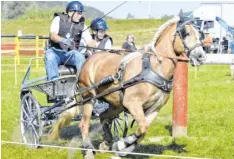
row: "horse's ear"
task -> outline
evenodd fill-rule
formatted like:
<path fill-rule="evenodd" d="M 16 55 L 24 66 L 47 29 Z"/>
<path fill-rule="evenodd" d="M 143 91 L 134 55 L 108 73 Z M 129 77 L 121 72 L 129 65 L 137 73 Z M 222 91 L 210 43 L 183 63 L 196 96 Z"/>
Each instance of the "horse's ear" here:
<path fill-rule="evenodd" d="M 184 15 L 182 9 L 181 9 L 179 13 L 179 17 L 181 22 L 184 22 L 185 20 Z"/>

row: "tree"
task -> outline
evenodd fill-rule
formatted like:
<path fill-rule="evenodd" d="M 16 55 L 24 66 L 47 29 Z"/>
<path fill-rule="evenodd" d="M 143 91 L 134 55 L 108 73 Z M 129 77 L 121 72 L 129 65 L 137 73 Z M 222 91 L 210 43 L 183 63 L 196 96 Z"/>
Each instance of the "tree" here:
<path fill-rule="evenodd" d="M 134 19 L 135 18 L 134 15 L 133 15 L 130 13 L 129 12 L 126 19 Z"/>
<path fill-rule="evenodd" d="M 58 10 L 64 12 L 68 2 L 62 1 L 56 2 L 58 1 L 2 1 L 1 4 L 1 8 L 2 14 L 3 19 L 13 19 L 18 18 L 24 15 L 27 17 L 27 16 L 32 17 L 32 15 L 37 17 L 40 18 L 44 18 L 45 16 L 40 16 L 41 14 L 45 15 L 44 11 L 45 12 L 48 12 L 49 9 L 49 11 Z M 91 18 L 102 17 L 104 16 L 104 12 L 102 12 L 99 10 L 93 7 L 88 6 L 84 6 L 86 12 L 84 12 L 84 16 L 87 18 Z M 46 16 L 48 18 L 52 18 L 53 16 L 53 14 L 50 15 L 52 16 Z M 108 16 L 107 16 L 104 18 L 113 18 Z M 40 12 L 42 13 L 37 13 Z"/>
<path fill-rule="evenodd" d="M 173 15 L 164 15 L 160 18 L 162 19 L 166 19 L 164 20 L 170 19 L 174 17 Z"/>
<path fill-rule="evenodd" d="M 34 4 L 34 2 L 26 1 L 2 1 L 1 8 L 2 12 L 4 13 L 2 13 L 4 16 L 4 20 L 5 18 L 8 19 L 14 19 L 19 17 L 25 13 L 26 13 L 29 8 Z"/>

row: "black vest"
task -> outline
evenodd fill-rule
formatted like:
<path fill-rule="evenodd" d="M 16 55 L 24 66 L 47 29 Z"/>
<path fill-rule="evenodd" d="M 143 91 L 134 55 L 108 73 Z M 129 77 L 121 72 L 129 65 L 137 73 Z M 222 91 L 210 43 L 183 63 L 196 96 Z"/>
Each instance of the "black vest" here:
<path fill-rule="evenodd" d="M 110 39 L 111 41 L 112 46 L 113 45 L 113 41 L 111 37 L 110 36 L 106 34 L 105 36 L 104 34 L 104 37 L 100 42 L 98 46 L 99 49 L 105 49 L 105 45 L 108 40 Z M 91 34 L 93 40 L 95 40 L 95 35 L 93 34 Z"/>
<path fill-rule="evenodd" d="M 60 17 L 59 30 L 58 34 L 60 37 L 67 38 L 74 38 L 74 43 L 75 41 L 76 48 L 78 48 L 81 38 L 83 29 L 84 29 L 84 24 L 85 20 L 83 16 L 78 23 L 70 22 L 69 20 L 69 16 L 67 14 L 61 13 L 56 13 L 55 12 L 54 17 L 58 16 Z M 54 42 L 50 39 L 49 38 L 50 46 L 50 47 L 54 47 L 58 49 L 62 49 L 59 44 Z M 66 37 L 66 36 L 69 32 L 70 36 L 71 37 Z"/>

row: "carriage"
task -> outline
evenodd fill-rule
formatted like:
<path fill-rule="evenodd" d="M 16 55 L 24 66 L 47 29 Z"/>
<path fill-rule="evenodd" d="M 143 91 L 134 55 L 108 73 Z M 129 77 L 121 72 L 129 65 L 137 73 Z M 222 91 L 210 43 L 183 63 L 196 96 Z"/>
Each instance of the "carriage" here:
<path fill-rule="evenodd" d="M 33 61 L 38 60 L 44 60 L 44 58 L 32 58 L 29 63 L 27 70 L 22 82 L 22 87 L 20 93 L 20 98 L 21 102 L 20 109 L 20 118 L 21 132 L 22 138 L 24 143 L 28 144 L 32 147 L 37 148 L 41 145 L 41 137 L 46 134 L 46 128 L 51 127 L 55 123 L 58 118 L 59 114 L 70 108 L 74 107 L 77 103 L 74 96 L 80 93 L 76 85 L 77 81 L 76 68 L 72 66 L 66 65 L 67 66 L 61 65 L 59 67 L 59 78 L 51 81 L 47 81 L 47 76 L 42 76 L 37 78 L 29 79 L 32 68 Z M 128 130 L 128 116 L 126 112 L 123 115 L 114 117 L 112 121 L 109 125 L 115 137 L 119 138 L 126 135 Z M 106 105 L 101 104 L 97 105 L 92 114 L 92 120 L 98 120 L 99 114 L 107 109 Z M 45 94 L 48 105 L 42 105 L 35 97 L 32 90 Z M 81 112 L 71 121 L 80 121 L 82 117 Z M 83 100 L 86 101 L 90 99 L 88 98 Z M 78 104 L 82 107 L 82 103 Z"/>

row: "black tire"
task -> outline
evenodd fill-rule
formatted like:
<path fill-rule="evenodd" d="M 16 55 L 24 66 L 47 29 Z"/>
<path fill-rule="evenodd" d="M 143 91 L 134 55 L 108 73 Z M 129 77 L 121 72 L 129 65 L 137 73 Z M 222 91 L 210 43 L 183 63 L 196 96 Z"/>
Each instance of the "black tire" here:
<path fill-rule="evenodd" d="M 41 112 L 39 103 L 36 100 L 31 93 L 26 93 L 28 94 L 23 95 L 21 99 L 20 117 L 21 133 L 23 141 L 26 145 L 27 143 L 29 147 L 34 148 L 38 148 L 40 145 L 40 141 L 42 133 L 41 118 Z"/>

